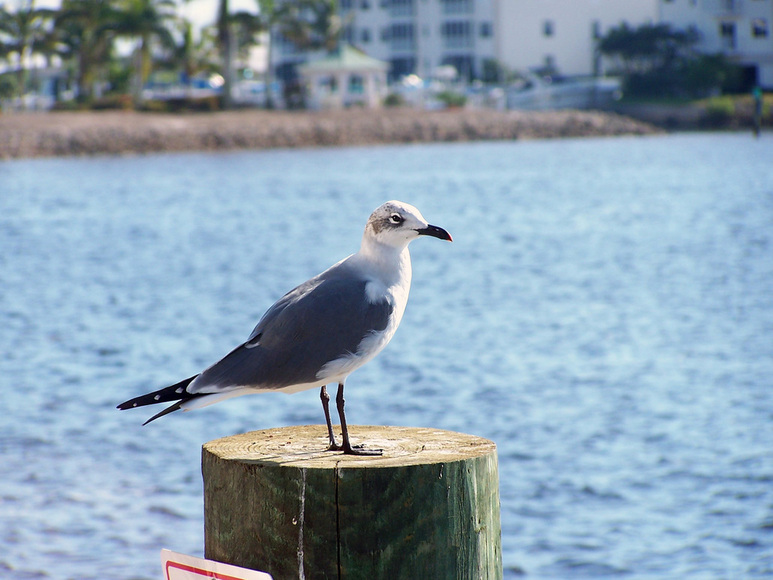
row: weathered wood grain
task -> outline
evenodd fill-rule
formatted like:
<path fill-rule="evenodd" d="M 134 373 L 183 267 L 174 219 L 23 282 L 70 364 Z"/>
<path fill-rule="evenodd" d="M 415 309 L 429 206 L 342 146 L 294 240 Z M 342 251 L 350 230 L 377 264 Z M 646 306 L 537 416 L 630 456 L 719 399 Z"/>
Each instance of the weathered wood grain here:
<path fill-rule="evenodd" d="M 202 457 L 205 503 L 205 557 L 268 572 L 277 580 L 288 578 L 340 578 L 344 579 L 417 578 L 468 579 L 502 577 L 497 457 L 495 443 L 479 437 L 441 430 L 395 427 L 351 427 L 353 439 L 384 450 L 382 457 L 354 457 L 326 451 L 327 439 L 325 426 L 303 426 L 252 432 L 212 441 L 204 445 Z"/>

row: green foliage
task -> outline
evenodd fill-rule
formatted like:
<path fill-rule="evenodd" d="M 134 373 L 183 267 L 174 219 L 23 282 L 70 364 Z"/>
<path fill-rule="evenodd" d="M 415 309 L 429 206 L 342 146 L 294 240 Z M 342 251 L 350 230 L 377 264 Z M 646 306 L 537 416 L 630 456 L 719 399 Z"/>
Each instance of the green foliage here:
<path fill-rule="evenodd" d="M 229 83 L 233 57 L 247 58 L 250 48 L 260 42 L 261 35 L 273 26 L 289 40 L 304 49 L 324 48 L 330 50 L 337 48 L 346 23 L 341 17 L 337 0 L 256 0 L 257 13 L 245 11 L 230 12 L 228 0 L 218 0 L 217 22 L 196 35 L 189 24 L 176 13 L 181 2 L 174 0 L 62 0 L 59 10 L 37 9 L 33 0 L 11 3 L 0 1 L 0 60 L 10 57 L 21 59 L 22 65 L 12 82 L 5 82 L 3 90 L 13 89 L 19 95 L 27 84 L 27 59 L 30 54 L 60 57 L 71 76 L 69 82 L 77 87 L 78 106 L 87 106 L 108 87 L 111 95 L 116 92 L 133 94 L 135 105 L 141 106 L 142 88 L 151 73 L 160 70 L 172 70 L 185 73 L 189 78 L 203 72 L 219 72 Z M 119 39 L 130 39 L 136 49 L 132 59 L 117 60 L 114 49 Z M 231 55 L 231 47 L 237 50 Z"/>
<path fill-rule="evenodd" d="M 492 83 L 501 84 L 511 82 L 518 76 L 516 73 L 501 62 L 495 59 L 485 59 L 482 64 L 482 69 L 481 80 L 485 83 Z"/>
<path fill-rule="evenodd" d="M 617 64 L 618 72 L 624 76 L 624 89 L 627 94 L 634 97 L 700 97 L 716 92 L 737 89 L 740 83 L 740 69 L 731 63 L 721 54 L 707 55 L 696 52 L 694 46 L 700 38 L 696 30 L 674 30 L 664 24 L 655 25 L 646 24 L 636 28 L 624 24 L 612 29 L 599 41 L 598 50 Z"/>
<path fill-rule="evenodd" d="M 742 84 L 743 80 L 740 67 L 728 61 L 727 57 L 721 54 L 698 55 L 685 63 L 685 83 L 690 89 L 691 96 L 703 96 L 718 91 L 725 93 L 737 93 L 742 91 Z"/>
<path fill-rule="evenodd" d="M 17 88 L 16 84 L 16 80 L 13 75 L 9 74 L 2 74 L 0 77 L 0 99 L 5 99 L 13 97 L 16 92 Z"/>
<path fill-rule="evenodd" d="M 462 107 L 466 104 L 467 100 L 466 96 L 452 91 L 447 90 L 438 93 L 435 97 L 442 103 L 447 107 Z"/>
<path fill-rule="evenodd" d="M 613 28 L 599 41 L 598 49 L 603 55 L 618 58 L 626 74 L 641 73 L 660 68 L 668 68 L 699 40 L 697 32 L 693 30 L 684 31 L 674 30 L 667 24 L 646 24 L 634 29 L 626 23 L 622 23 L 619 27 Z"/>
<path fill-rule="evenodd" d="M 15 56 L 20 65 L 17 71 L 14 86 L 17 96 L 21 96 L 28 88 L 28 71 L 30 67 L 29 58 L 33 52 L 50 57 L 52 44 L 50 38 L 52 33 L 54 11 L 43 8 L 35 8 L 34 2 L 28 1 L 19 5 L 17 10 L 13 12 L 6 9 L 4 4 L 0 4 L 0 57 Z"/>
<path fill-rule="evenodd" d="M 95 89 L 109 86 L 111 92 L 132 93 L 139 106 L 142 86 L 154 70 L 172 70 L 184 72 L 190 77 L 203 71 L 222 72 L 223 38 L 206 29 L 200 36 L 201 40 L 195 41 L 189 25 L 175 13 L 179 3 L 174 0 L 62 0 L 59 10 L 37 9 L 33 0 L 15 3 L 16 11 L 0 0 L 0 60 L 10 56 L 23 61 L 13 85 L 18 94 L 27 83 L 27 58 L 29 54 L 49 56 L 56 54 L 63 60 L 65 69 L 72 75 L 71 81 L 76 85 L 79 105 L 94 103 Z M 255 45 L 268 20 L 263 14 L 257 16 L 247 12 L 229 13 L 227 0 L 219 0 L 220 11 L 227 15 L 224 25 L 233 39 L 239 55 L 245 59 L 251 46 Z M 114 47 L 120 38 L 131 40 L 137 49 L 131 59 L 117 60 L 114 55 Z M 270 8 L 271 0 L 266 0 L 260 4 Z"/>
<path fill-rule="evenodd" d="M 283 37 L 302 50 L 317 50 L 321 49 L 332 51 L 338 48 L 340 39 L 344 29 L 344 23 L 339 15 L 338 0 L 293 0 L 295 1 L 278 3 L 273 16 L 279 25 L 279 29 Z"/>
<path fill-rule="evenodd" d="M 384 100 L 384 106 L 389 107 L 397 107 L 405 105 L 405 101 L 401 94 L 395 93 L 389 93 Z"/>

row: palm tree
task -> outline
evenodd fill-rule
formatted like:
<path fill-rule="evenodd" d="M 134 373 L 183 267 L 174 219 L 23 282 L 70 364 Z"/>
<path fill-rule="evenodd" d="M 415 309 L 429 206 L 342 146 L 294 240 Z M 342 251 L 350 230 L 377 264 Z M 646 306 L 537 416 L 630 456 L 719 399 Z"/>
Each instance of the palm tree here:
<path fill-rule="evenodd" d="M 339 11 L 338 0 L 303 0 L 289 1 L 285 0 L 279 5 L 276 11 L 279 33 L 301 50 L 318 50 L 322 49 L 331 52 L 338 48 L 340 40 L 344 27 Z"/>
<path fill-rule="evenodd" d="M 232 95 L 235 51 L 242 57 L 246 57 L 250 48 L 256 44 L 256 36 L 264 30 L 264 22 L 261 16 L 245 11 L 241 11 L 231 14 L 228 0 L 220 0 L 217 20 L 218 38 L 222 67 L 222 75 L 224 79 L 222 107 L 227 110 L 233 106 Z"/>
<path fill-rule="evenodd" d="M 250 49 L 259 42 L 258 35 L 265 31 L 264 21 L 260 15 L 244 11 L 240 11 L 231 15 L 230 20 L 233 37 L 233 41 L 237 52 L 237 56 L 243 61 L 249 58 Z"/>
<path fill-rule="evenodd" d="M 300 51 L 313 51 L 324 50 L 329 53 L 337 50 L 346 25 L 353 19 L 353 12 L 349 16 L 346 22 L 341 18 L 338 0 L 262 0 L 262 4 L 268 4 L 271 10 L 268 15 L 271 23 L 270 29 L 272 33 L 271 44 L 274 45 L 274 36 L 278 35 L 294 45 Z M 271 53 L 269 55 L 269 72 L 273 74 Z"/>
<path fill-rule="evenodd" d="M 277 10 L 276 4 L 276 0 L 256 0 L 258 4 L 260 17 L 262 21 L 262 27 L 269 34 L 268 43 L 267 65 L 265 78 L 266 92 L 266 108 L 273 109 L 275 105 L 273 99 L 272 86 L 274 81 L 273 58 L 274 37 L 273 33 L 278 24 L 280 14 Z"/>
<path fill-rule="evenodd" d="M 0 6 L 0 41 L 2 45 L 1 51 L 6 58 L 14 57 L 17 64 L 16 73 L 16 88 L 17 96 L 21 97 L 25 92 L 33 53 L 43 45 L 46 37 L 51 31 L 54 11 L 42 8 L 36 8 L 34 0 L 25 0 L 18 3 L 17 11 L 12 12 L 8 10 L 4 6 Z"/>
<path fill-rule="evenodd" d="M 77 75 L 78 99 L 82 101 L 89 101 L 94 95 L 95 85 L 104 74 L 104 68 L 110 57 L 117 15 L 110 3 L 99 0 L 64 0 L 56 19 L 56 29 L 59 39 L 66 48 L 66 55 L 71 57 L 76 61 Z"/>
<path fill-rule="evenodd" d="M 229 16 L 230 13 L 228 0 L 220 0 L 219 4 L 217 21 L 218 39 L 222 63 L 222 75 L 224 80 L 222 106 L 225 109 L 230 109 L 232 105 L 233 65 L 233 50 Z"/>
<path fill-rule="evenodd" d="M 154 41 L 163 47 L 173 49 L 176 43 L 170 28 L 175 19 L 173 10 L 176 6 L 175 0 L 122 0 L 118 3 L 117 18 L 113 28 L 119 36 L 125 36 L 136 39 L 137 43 L 135 52 L 133 97 L 135 101 L 135 106 L 142 102 L 142 89 L 150 74 L 152 67 L 151 49 Z"/>

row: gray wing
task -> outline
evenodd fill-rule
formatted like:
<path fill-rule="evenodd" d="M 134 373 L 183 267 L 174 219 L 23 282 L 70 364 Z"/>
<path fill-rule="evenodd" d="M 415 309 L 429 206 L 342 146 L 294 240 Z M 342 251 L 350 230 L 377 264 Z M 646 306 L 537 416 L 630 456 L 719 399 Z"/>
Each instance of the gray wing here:
<path fill-rule="evenodd" d="M 267 311 L 251 334 L 249 340 L 203 372 L 188 391 L 195 393 L 212 393 L 234 386 L 251 386 L 274 389 L 317 381 L 317 373 L 327 363 L 349 353 L 355 353 L 363 339 L 371 333 L 385 329 L 393 308 L 386 299 L 372 303 L 368 301 L 365 290 L 367 280 L 342 277 L 324 279 L 317 277 L 297 287 L 282 298 Z"/>

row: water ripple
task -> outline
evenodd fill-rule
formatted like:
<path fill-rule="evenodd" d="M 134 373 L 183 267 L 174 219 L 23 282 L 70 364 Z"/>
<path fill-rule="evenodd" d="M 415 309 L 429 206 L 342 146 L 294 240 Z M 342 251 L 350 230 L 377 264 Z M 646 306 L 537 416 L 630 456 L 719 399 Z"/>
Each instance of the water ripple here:
<path fill-rule="evenodd" d="M 701 134 L 664 137 L 435 145 L 7 162 L 0 164 L 0 363 L 5 378 L 0 439 L 4 476 L 0 482 L 0 574 L 5 578 L 157 578 L 160 548 L 202 555 L 201 443 L 236 432 L 322 420 L 317 393 L 246 398 L 140 427 L 147 414 L 114 411 L 121 400 L 193 374 L 243 340 L 267 306 L 287 290 L 358 247 L 364 217 L 387 198 L 406 199 L 454 234 L 455 244 L 414 244 L 414 286 L 403 324 L 389 348 L 347 382 L 347 405 L 354 423 L 429 426 L 464 431 L 492 438 L 499 448 L 505 577 L 747 578 L 773 575 L 773 391 L 773 292 L 773 206 L 771 137 Z"/>

